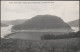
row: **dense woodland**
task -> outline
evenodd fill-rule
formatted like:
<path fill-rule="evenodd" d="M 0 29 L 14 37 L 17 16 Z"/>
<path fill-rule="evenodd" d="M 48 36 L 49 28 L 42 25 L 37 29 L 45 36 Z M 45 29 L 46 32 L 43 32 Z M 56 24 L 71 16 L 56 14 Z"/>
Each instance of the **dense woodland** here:
<path fill-rule="evenodd" d="M 60 39 L 71 38 L 75 38 L 80 37 L 80 31 L 76 32 L 73 32 L 65 34 L 65 33 L 60 35 L 52 34 L 45 34 L 42 36 L 41 37 L 42 40 L 47 40 Z"/>

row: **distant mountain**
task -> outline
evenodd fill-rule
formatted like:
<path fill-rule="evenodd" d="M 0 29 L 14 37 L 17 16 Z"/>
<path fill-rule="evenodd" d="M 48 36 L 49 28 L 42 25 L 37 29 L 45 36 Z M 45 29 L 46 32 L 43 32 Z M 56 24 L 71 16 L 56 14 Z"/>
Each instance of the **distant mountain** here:
<path fill-rule="evenodd" d="M 9 25 L 7 25 L 2 23 L 1 24 L 0 23 L 1 27 L 5 27 Z"/>
<path fill-rule="evenodd" d="M 17 30 L 35 30 L 44 29 L 42 30 L 47 29 L 66 29 L 71 30 L 71 27 L 66 23 L 59 17 L 50 15 L 38 15 L 30 19 L 19 25 L 16 25 L 12 27 L 12 29 Z"/>
<path fill-rule="evenodd" d="M 80 23 L 79 24 L 80 19 L 75 20 L 67 23 L 72 27 L 79 27 Z"/>
<path fill-rule="evenodd" d="M 26 19 L 18 19 L 18 20 L 6 21 L 7 20 L 1 21 L 1 22 L 5 24 L 12 25 L 17 25 L 22 23 L 28 20 Z"/>

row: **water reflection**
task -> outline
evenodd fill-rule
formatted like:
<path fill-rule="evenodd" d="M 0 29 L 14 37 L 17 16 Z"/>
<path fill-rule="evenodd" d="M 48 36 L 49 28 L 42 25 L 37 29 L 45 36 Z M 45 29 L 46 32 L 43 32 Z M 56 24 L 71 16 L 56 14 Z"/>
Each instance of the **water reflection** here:
<path fill-rule="evenodd" d="M 7 34 L 11 33 L 11 27 L 14 25 L 10 25 L 7 27 L 1 27 L 1 36 L 2 38 Z"/>
<path fill-rule="evenodd" d="M 11 29 L 13 25 L 9 25 L 8 27 L 1 27 L 1 36 L 3 39 L 6 34 L 10 34 L 11 33 Z M 72 27 L 72 28 L 74 31 L 75 32 L 79 30 L 79 28 L 77 27 Z"/>

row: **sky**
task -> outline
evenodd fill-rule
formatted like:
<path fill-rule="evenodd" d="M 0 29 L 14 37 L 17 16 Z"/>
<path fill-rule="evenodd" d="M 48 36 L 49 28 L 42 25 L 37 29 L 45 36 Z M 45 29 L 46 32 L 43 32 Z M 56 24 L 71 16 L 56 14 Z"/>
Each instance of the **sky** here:
<path fill-rule="evenodd" d="M 78 19 L 79 19 L 79 1 L 1 1 L 1 20 L 9 20 L 24 19 L 29 19 L 37 15 L 46 15 L 46 14 L 50 15 L 54 15 L 59 17 L 65 21 L 66 22 L 72 21 Z"/>

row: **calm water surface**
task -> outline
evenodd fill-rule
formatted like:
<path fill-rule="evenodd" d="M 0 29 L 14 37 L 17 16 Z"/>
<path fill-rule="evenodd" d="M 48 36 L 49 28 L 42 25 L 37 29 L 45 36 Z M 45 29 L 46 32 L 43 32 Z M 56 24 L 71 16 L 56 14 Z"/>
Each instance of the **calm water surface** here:
<path fill-rule="evenodd" d="M 2 38 L 7 34 L 11 33 L 11 27 L 14 25 L 10 25 L 7 27 L 1 27 L 1 36 Z M 75 32 L 79 30 L 79 28 L 77 27 L 72 27 L 72 28 L 74 31 Z"/>
<path fill-rule="evenodd" d="M 11 33 L 11 27 L 14 25 L 10 25 L 7 27 L 1 27 L 1 36 L 2 38 L 7 34 Z"/>

